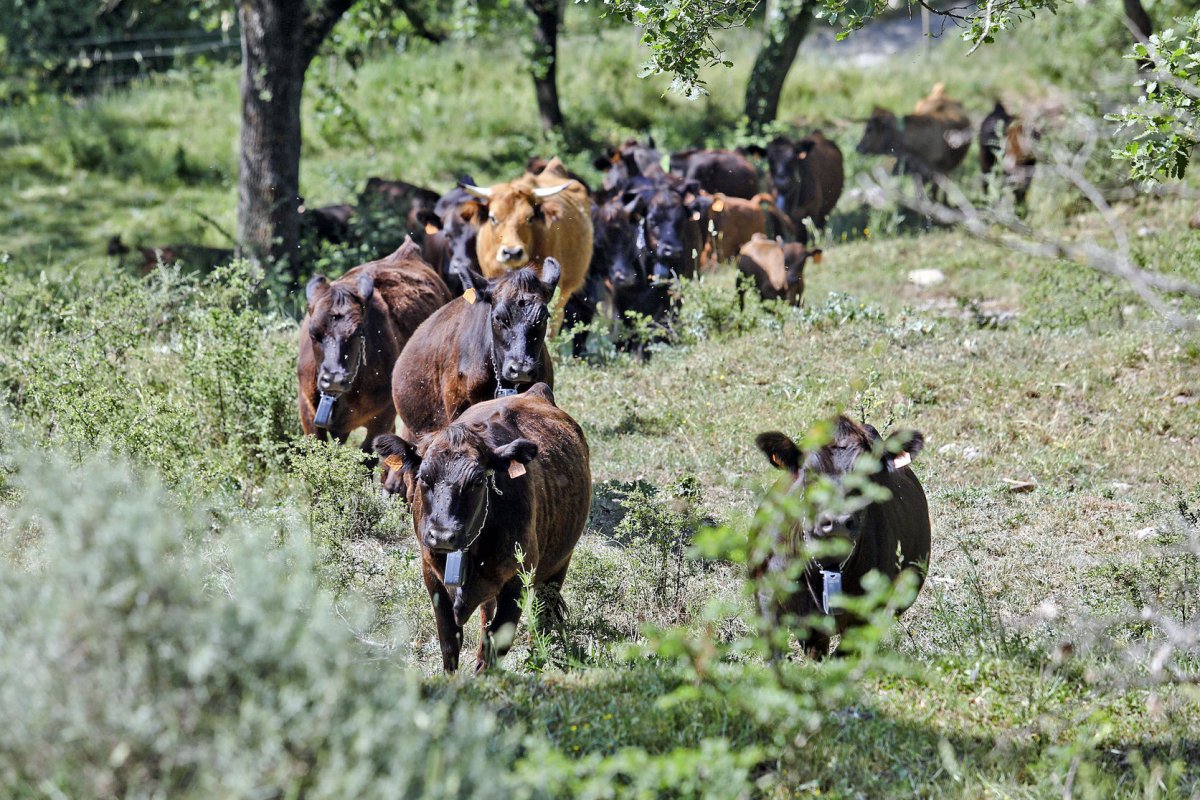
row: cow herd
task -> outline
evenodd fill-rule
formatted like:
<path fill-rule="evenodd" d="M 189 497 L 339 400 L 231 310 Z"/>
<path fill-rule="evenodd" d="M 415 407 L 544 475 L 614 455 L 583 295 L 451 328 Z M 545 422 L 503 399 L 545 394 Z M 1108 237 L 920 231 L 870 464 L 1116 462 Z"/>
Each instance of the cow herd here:
<path fill-rule="evenodd" d="M 319 275 L 308 281 L 298 358 L 299 410 L 304 432 L 345 442 L 355 428 L 366 428 L 363 450 L 377 460 L 383 490 L 404 498 L 412 512 L 426 588 L 432 601 L 445 670 L 457 670 L 464 623 L 479 608 L 483 633 L 475 667 L 482 670 L 503 654 L 512 638 L 499 633 L 519 620 L 523 574 L 540 590 L 556 598 L 588 516 L 591 496 L 590 453 L 582 428 L 555 400 L 552 355 L 545 341 L 565 323 L 588 322 L 604 306 L 618 320 L 633 311 L 661 324 L 671 318 L 675 283 L 731 259 L 763 298 L 800 303 L 805 263 L 822 252 L 810 247 L 808 232 L 824 227 L 844 185 L 842 154 L 835 142 L 816 132 L 799 139 L 778 137 L 761 149 L 684 151 L 665 158 L 649 143 L 627 141 L 596 158 L 604 183 L 594 192 L 557 159 L 531 158 L 525 173 L 509 182 L 483 187 L 468 178 L 442 197 L 402 182 L 378 182 L 371 191 L 404 194 L 410 224 L 423 226 L 424 245 L 408 240 L 395 252 L 330 281 Z M 925 575 L 930 552 L 930 524 L 925 495 L 909 464 L 924 444 L 921 434 L 907 430 L 883 436 L 873 428 L 839 416 L 830 443 L 805 452 L 783 433 L 763 433 L 756 443 L 772 464 L 788 473 L 790 491 L 800 491 L 823 476 L 842 488 L 850 513 L 825 513 L 783 525 L 752 575 L 787 570 L 805 543 L 833 538 L 850 542 L 850 555 L 811 559 L 785 598 L 762 598 L 765 614 L 832 615 L 840 632 L 858 620 L 835 602 L 838 595 L 861 595 L 865 573 Z M 902 120 L 879 108 L 870 120 L 858 151 L 895 155 L 900 169 L 926 181 L 961 163 L 972 138 L 963 108 L 939 85 Z M 1024 127 L 998 104 L 978 134 L 984 167 L 1002 164 L 1022 200 L 1033 167 Z M 843 477 L 860 473 L 865 457 L 874 467 L 867 478 L 887 493 L 863 493 Z M 828 653 L 829 634 L 809 630 L 801 643 L 812 658 Z M 764 192 L 753 157 L 766 161 L 769 191 Z"/>

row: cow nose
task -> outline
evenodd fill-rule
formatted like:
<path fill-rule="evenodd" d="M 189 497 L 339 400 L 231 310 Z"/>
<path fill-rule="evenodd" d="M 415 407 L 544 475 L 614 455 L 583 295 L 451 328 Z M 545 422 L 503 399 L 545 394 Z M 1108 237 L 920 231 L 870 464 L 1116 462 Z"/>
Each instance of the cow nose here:
<path fill-rule="evenodd" d="M 675 247 L 668 243 L 661 243 L 658 249 L 659 255 L 663 258 L 670 258 L 674 257 L 677 251 Z"/>
<path fill-rule="evenodd" d="M 517 246 L 513 247 L 501 247 L 499 253 L 499 260 L 503 262 L 522 260 L 524 255 L 524 250 L 523 246 Z"/>
<path fill-rule="evenodd" d="M 818 516 L 816 528 L 818 535 L 825 537 L 850 534 L 854 533 L 857 527 L 857 522 L 855 514 L 826 514 Z"/>
<path fill-rule="evenodd" d="M 424 537 L 426 546 L 435 551 L 451 551 L 456 549 L 455 543 L 458 536 L 459 531 L 434 524 L 431 524 L 427 529 Z"/>
<path fill-rule="evenodd" d="M 506 361 L 502 370 L 502 375 L 505 380 L 515 383 L 525 383 L 532 380 L 532 373 L 533 365 L 530 360 L 514 361 Z"/>
<path fill-rule="evenodd" d="M 322 370 L 318 379 L 318 386 L 321 391 L 326 392 L 344 392 L 349 388 L 347 376 L 344 372 L 336 372 L 328 370 Z"/>

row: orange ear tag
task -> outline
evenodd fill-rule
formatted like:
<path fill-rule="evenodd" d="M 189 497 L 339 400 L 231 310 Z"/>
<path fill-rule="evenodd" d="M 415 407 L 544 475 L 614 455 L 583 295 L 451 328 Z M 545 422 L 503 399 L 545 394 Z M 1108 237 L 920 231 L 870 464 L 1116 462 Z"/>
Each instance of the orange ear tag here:
<path fill-rule="evenodd" d="M 403 457 L 396 455 L 390 455 L 385 458 L 383 464 L 389 469 L 395 471 L 400 471 L 403 466 Z"/>
<path fill-rule="evenodd" d="M 426 223 L 424 230 L 427 235 L 432 235 L 438 232 L 440 229 L 431 223 Z"/>
<path fill-rule="evenodd" d="M 723 209 L 725 204 L 723 200 L 718 199 L 712 203 L 711 208 L 713 212 L 721 212 Z"/>
<path fill-rule="evenodd" d="M 776 455 L 772 454 L 770 458 L 771 463 L 778 468 L 784 468 L 784 465 L 780 459 Z"/>
<path fill-rule="evenodd" d="M 821 264 L 823 256 L 822 252 L 818 251 L 812 254 L 812 260 L 814 264 Z"/>
<path fill-rule="evenodd" d="M 526 469 L 523 463 L 514 460 L 510 462 L 507 473 L 510 479 L 516 479 L 526 474 Z"/>
<path fill-rule="evenodd" d="M 463 292 L 463 297 L 468 304 L 474 304 L 477 299 L 477 291 L 472 287 Z"/>
<path fill-rule="evenodd" d="M 911 455 L 906 452 L 902 452 L 893 459 L 893 469 L 899 469 L 911 464 Z"/>

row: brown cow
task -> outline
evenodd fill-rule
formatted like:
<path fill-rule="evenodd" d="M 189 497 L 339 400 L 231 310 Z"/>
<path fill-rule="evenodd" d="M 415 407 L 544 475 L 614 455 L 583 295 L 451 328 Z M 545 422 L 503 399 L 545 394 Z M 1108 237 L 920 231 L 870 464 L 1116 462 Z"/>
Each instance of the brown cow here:
<path fill-rule="evenodd" d="M 803 271 L 806 262 L 811 256 L 816 263 L 820 261 L 822 250 L 818 249 L 810 251 L 801 243 L 784 243 L 781 238 L 771 239 L 760 233 L 756 233 L 751 240 L 741 247 L 738 265 L 739 271 L 754 280 L 762 300 L 782 299 L 794 306 L 800 305 L 804 288 Z"/>
<path fill-rule="evenodd" d="M 553 616 L 561 616 L 560 592 L 575 547 L 584 530 L 590 509 L 591 481 L 588 444 L 579 425 L 555 405 L 550 387 L 540 382 L 523 394 L 474 405 L 449 427 L 425 436 L 415 447 L 396 435 L 379 436 L 375 441 L 376 451 L 399 466 L 422 557 L 422 575 L 432 602 L 445 672 L 454 673 L 458 667 L 463 625 L 479 607 L 482 632 L 476 663 L 476 673 L 492 665 L 507 652 L 521 614 L 522 573 L 532 573 L 532 585 L 550 601 L 546 605 Z M 457 580 L 455 566 L 448 569 L 448 561 L 460 564 Z"/>
<path fill-rule="evenodd" d="M 789 493 L 799 493 L 817 479 L 828 479 L 845 498 L 839 509 L 820 512 L 815 519 L 786 521 L 761 561 L 752 569 L 752 577 L 787 571 L 801 553 L 800 544 L 842 539 L 850 544 L 850 554 L 813 558 L 805 567 L 796 591 L 783 598 L 760 592 L 759 602 L 763 612 L 776 620 L 789 615 L 799 621 L 812 615 L 832 614 L 839 634 L 861 620 L 825 601 L 825 589 L 833 593 L 838 580 L 845 596 L 863 596 L 863 577 L 874 570 L 895 581 L 902 571 L 916 576 L 918 591 L 927 573 L 931 547 L 930 519 L 925 493 L 908 463 L 921 451 L 925 440 L 919 432 L 892 433 L 885 442 L 874 428 L 840 416 L 835 421 L 834 437 L 830 443 L 806 454 L 785 434 L 777 432 L 760 433 L 755 442 L 772 464 L 788 473 L 790 481 Z M 857 488 L 845 486 L 844 479 L 864 456 L 875 464 L 868 480 L 888 491 L 889 500 L 864 502 Z M 823 658 L 828 652 L 830 638 L 824 631 L 810 630 L 801 642 L 810 658 Z"/>
<path fill-rule="evenodd" d="M 946 97 L 940 83 L 930 95 L 916 105 L 929 113 L 906 114 L 901 124 L 892 112 L 876 107 L 867 123 L 865 132 L 857 147 L 858 153 L 867 154 L 892 155 L 897 159 L 897 170 L 912 173 L 920 186 L 939 175 L 944 175 L 959 165 L 967 154 L 971 141 L 970 122 L 960 103 Z"/>
<path fill-rule="evenodd" d="M 478 259 L 485 278 L 496 278 L 509 271 L 528 266 L 540 270 L 545 259 L 555 258 L 561 266 L 560 293 L 553 313 L 551 333 L 556 334 L 562 322 L 562 310 L 570 296 L 583 285 L 592 254 L 593 234 L 589 199 L 583 185 L 569 178 L 561 162 L 555 157 L 539 175 L 525 175 L 511 182 L 483 188 L 467 184 L 463 188 L 487 203 L 488 220 L 480 229 L 477 240 Z"/>
<path fill-rule="evenodd" d="M 678 152 L 671 155 L 670 160 L 671 172 L 688 180 L 695 180 L 703 190 L 713 194 L 721 193 L 733 197 L 745 199 L 753 198 L 760 191 L 757 171 L 752 163 L 739 153 L 725 150 L 701 150 L 697 149 Z"/>
<path fill-rule="evenodd" d="M 738 255 L 743 245 L 750 241 L 755 234 L 766 234 L 768 214 L 779 228 L 790 234 L 794 231 L 792 224 L 774 205 L 774 199 L 770 194 L 762 193 L 748 200 L 717 193 L 713 197 L 706 213 L 710 224 L 712 253 L 716 262 L 728 261 Z"/>
<path fill-rule="evenodd" d="M 307 435 L 331 436 L 343 443 L 352 430 L 365 425 L 368 435 L 363 447 L 368 453 L 373 436 L 394 430 L 395 412 L 391 398 L 391 370 L 406 343 L 425 319 L 451 299 L 448 289 L 437 274 L 421 259 L 419 247 L 408 238 L 400 249 L 385 258 L 355 267 L 332 283 L 319 274 L 306 284 L 307 312 L 300 326 L 300 344 L 297 368 L 299 384 L 298 403 L 302 427 Z M 330 421 L 319 428 L 315 421 L 322 395 L 334 398 Z"/>
<path fill-rule="evenodd" d="M 472 405 L 507 394 L 523 391 L 538 381 L 553 385 L 553 368 L 545 342 L 549 302 L 557 286 L 559 267 L 556 259 L 547 258 L 540 277 L 532 268 L 523 268 L 477 286 L 432 314 L 417 330 L 395 364 L 391 379 L 393 405 L 411 439 L 445 427 Z"/>
<path fill-rule="evenodd" d="M 1030 131 L 1020 117 L 1012 119 L 1005 134 L 1003 157 L 1002 162 L 1006 185 L 1012 188 L 1017 209 L 1024 210 L 1026 203 L 1026 195 L 1031 184 L 1037 161 L 1035 150 L 1035 143 L 1040 137 L 1040 132 L 1036 130 Z"/>
<path fill-rule="evenodd" d="M 154 271 L 160 264 L 168 266 L 178 264 L 190 270 L 206 273 L 233 260 L 235 254 L 232 249 L 216 248 L 193 244 L 181 243 L 154 247 L 135 247 L 138 254 L 137 266 L 142 273 L 147 274 Z M 122 261 L 134 251 L 124 243 L 119 235 L 111 237 L 107 245 L 107 255 L 119 257 Z"/>

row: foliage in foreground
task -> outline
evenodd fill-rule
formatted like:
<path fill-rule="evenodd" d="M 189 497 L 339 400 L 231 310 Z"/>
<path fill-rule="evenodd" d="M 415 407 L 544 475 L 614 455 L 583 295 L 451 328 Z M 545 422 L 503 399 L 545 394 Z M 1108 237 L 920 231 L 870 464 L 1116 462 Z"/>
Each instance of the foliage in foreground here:
<path fill-rule="evenodd" d="M 215 514 L 176 509 L 174 498 L 153 482 L 134 481 L 124 469 L 96 459 L 74 470 L 29 455 L 19 459 L 20 507 L 2 530 L 0 570 L 0 786 L 5 796 L 178 797 L 506 797 L 511 786 L 489 765 L 512 760 L 514 740 L 486 712 L 453 702 L 425 703 L 416 676 L 388 653 L 372 651 L 354 639 L 344 609 L 317 585 L 311 549 L 287 531 L 294 519 L 269 526 L 225 526 Z"/>

